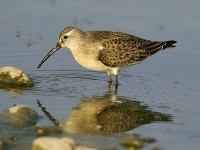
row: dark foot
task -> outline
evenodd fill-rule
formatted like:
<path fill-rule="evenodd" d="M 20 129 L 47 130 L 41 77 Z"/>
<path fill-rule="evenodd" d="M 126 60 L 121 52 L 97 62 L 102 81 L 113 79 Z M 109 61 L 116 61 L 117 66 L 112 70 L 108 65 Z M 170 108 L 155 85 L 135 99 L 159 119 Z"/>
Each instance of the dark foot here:
<path fill-rule="evenodd" d="M 108 81 L 107 90 L 107 91 L 111 91 L 111 86 L 112 82 Z"/>
<path fill-rule="evenodd" d="M 110 75 L 108 75 L 108 82 L 112 83 L 112 76 Z"/>
<path fill-rule="evenodd" d="M 115 93 L 117 93 L 119 83 L 118 82 L 118 75 L 115 75 L 115 85 L 114 83 L 115 87 Z"/>
<path fill-rule="evenodd" d="M 108 91 L 110 91 L 112 83 L 112 76 L 110 75 L 108 75 L 108 84 L 107 88 L 108 86 Z M 115 93 L 117 93 L 119 83 L 118 85 L 118 75 L 115 75 L 115 83 L 114 81 L 115 89 Z"/>
<path fill-rule="evenodd" d="M 117 94 L 118 89 L 118 85 L 120 84 L 114 84 L 115 86 L 115 94 Z"/>
<path fill-rule="evenodd" d="M 115 85 L 118 85 L 118 75 L 115 75 Z"/>

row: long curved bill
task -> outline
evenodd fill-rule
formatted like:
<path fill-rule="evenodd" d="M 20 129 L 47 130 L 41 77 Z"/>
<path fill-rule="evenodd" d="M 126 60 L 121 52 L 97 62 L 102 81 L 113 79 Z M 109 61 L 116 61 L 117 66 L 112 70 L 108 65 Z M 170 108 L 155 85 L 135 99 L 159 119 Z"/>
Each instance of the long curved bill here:
<path fill-rule="evenodd" d="M 46 54 L 46 55 L 42 60 L 38 66 L 37 68 L 40 68 L 45 61 L 54 53 L 59 49 L 61 48 L 61 46 L 59 42 Z"/>

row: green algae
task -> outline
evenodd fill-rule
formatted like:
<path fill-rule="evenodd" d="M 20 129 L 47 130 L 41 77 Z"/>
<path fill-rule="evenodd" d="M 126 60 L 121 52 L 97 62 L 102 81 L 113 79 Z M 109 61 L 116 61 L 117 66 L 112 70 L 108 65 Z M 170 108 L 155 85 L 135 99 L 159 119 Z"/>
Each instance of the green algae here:
<path fill-rule="evenodd" d="M 128 149 L 140 150 L 144 148 L 143 147 L 147 144 L 151 144 L 157 141 L 155 140 L 157 139 L 150 137 L 141 137 L 141 135 L 135 134 L 131 135 L 130 135 L 122 140 L 120 143 L 122 146 Z"/>
<path fill-rule="evenodd" d="M 59 135 L 63 133 L 63 131 L 59 128 L 58 128 L 55 126 L 40 126 L 35 128 L 37 128 L 37 136 L 39 137 L 44 136 L 55 135 Z"/>
<path fill-rule="evenodd" d="M 137 136 L 131 135 L 121 141 L 121 145 L 122 145 L 127 148 L 131 148 L 132 147 L 137 150 L 139 150 L 144 146 L 144 142 L 139 138 Z"/>
<path fill-rule="evenodd" d="M 0 76 L 0 87 L 4 88 L 8 88 L 10 87 L 14 88 L 18 88 L 33 87 L 34 85 L 33 80 L 29 78 L 29 80 L 26 80 L 22 79 L 23 77 L 22 75 L 23 71 L 20 75 L 20 76 L 14 78 L 10 78 L 12 77 L 8 74 L 10 73 L 1 73 Z"/>

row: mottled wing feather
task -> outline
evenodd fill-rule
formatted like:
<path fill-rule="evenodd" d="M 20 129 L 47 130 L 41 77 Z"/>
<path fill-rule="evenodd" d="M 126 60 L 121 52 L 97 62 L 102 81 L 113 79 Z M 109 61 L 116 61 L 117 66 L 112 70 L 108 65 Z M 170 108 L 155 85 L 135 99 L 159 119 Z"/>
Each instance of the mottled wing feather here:
<path fill-rule="evenodd" d="M 131 65 L 136 64 L 140 62 L 149 56 L 149 52 L 147 52 L 143 49 L 138 49 L 139 46 L 146 43 L 149 43 L 150 41 L 145 40 L 133 37 L 124 37 L 122 38 L 114 38 L 107 40 L 106 40 L 103 42 L 102 43 L 103 48 L 100 52 L 99 56 L 99 60 L 106 65 L 112 67 L 127 67 Z"/>
<path fill-rule="evenodd" d="M 101 42 L 103 48 L 104 49 L 100 50 L 99 57 L 98 59 L 104 64 L 111 67 L 118 67 L 122 68 L 126 67 L 139 63 L 148 57 L 148 56 L 153 54 L 163 49 L 163 48 L 166 44 L 166 42 L 162 42 L 146 40 L 141 38 L 120 32 L 112 32 L 106 31 L 102 32 L 102 31 L 97 32 L 99 31 L 92 32 L 92 30 L 89 34 L 95 38 L 92 39 L 94 39 Z"/>
<path fill-rule="evenodd" d="M 166 44 L 166 42 L 163 42 L 154 41 L 150 42 L 146 44 L 144 44 L 138 47 L 138 49 L 142 49 L 149 53 L 151 55 L 152 55 L 161 50 L 164 49 L 164 48 Z"/>

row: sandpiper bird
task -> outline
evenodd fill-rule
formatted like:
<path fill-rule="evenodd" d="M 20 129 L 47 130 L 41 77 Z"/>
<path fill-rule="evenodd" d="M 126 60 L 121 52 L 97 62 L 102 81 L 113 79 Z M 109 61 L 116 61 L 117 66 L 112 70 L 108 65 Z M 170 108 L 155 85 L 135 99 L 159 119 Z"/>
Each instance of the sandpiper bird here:
<path fill-rule="evenodd" d="M 172 47 L 176 47 L 173 44 L 177 42 L 173 40 L 167 41 L 153 41 L 144 39 L 128 34 L 122 32 L 106 31 L 89 31 L 85 32 L 76 27 L 70 26 L 64 29 L 60 34 L 58 43 L 51 49 L 43 59 L 38 66 L 39 69 L 43 63 L 55 52 L 62 47 L 66 47 L 70 49 L 75 59 L 79 64 L 88 69 L 98 71 L 103 71 L 107 72 L 108 76 L 108 82 L 112 82 L 111 74 L 115 74 L 115 85 L 118 85 L 118 74 L 120 70 L 133 65 L 137 64 L 141 62 L 149 56 L 150 56 L 161 50 Z"/>

